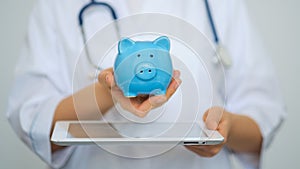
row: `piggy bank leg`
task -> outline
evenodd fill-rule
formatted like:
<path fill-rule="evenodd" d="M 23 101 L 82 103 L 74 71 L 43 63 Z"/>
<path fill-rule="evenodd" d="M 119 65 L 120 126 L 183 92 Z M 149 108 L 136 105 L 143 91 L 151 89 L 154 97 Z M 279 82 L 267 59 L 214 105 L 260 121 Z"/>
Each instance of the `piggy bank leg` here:
<path fill-rule="evenodd" d="M 138 95 L 135 93 L 130 92 L 127 92 L 123 93 L 125 97 L 129 98 L 136 97 Z"/>
<path fill-rule="evenodd" d="M 151 94 L 156 96 L 161 95 L 165 95 L 166 93 L 166 89 L 156 89 L 152 91 Z"/>

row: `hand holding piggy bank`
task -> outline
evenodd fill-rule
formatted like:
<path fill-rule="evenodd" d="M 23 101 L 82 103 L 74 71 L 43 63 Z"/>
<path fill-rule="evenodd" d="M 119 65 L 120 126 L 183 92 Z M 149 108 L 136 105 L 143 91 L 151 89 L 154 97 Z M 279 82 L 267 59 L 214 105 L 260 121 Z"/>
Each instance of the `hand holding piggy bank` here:
<path fill-rule="evenodd" d="M 162 36 L 153 41 L 134 41 L 128 38 L 125 38 L 120 41 L 118 45 L 118 54 L 114 66 L 114 72 L 115 80 L 117 85 L 122 91 L 125 97 L 134 97 L 145 94 L 148 95 L 162 95 L 166 94 L 167 88 L 171 81 L 173 69 L 171 60 L 169 52 L 170 50 L 170 42 L 167 36 Z"/>

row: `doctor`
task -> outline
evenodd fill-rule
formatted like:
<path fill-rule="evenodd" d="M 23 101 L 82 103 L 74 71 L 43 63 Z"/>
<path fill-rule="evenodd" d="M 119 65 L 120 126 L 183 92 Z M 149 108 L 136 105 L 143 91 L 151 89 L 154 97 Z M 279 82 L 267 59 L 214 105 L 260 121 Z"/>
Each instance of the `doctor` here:
<path fill-rule="evenodd" d="M 163 154 L 149 158 L 137 159 L 126 158 L 114 155 L 96 146 L 83 146 L 59 147 L 51 144 L 50 137 L 54 123 L 59 120 L 73 120 L 77 119 L 72 97 L 80 97 L 87 91 L 96 89 L 96 96 L 101 112 L 109 114 L 109 110 L 113 104 L 112 96 L 120 100 L 121 96 L 111 95 L 111 88 L 115 89 L 112 70 L 108 68 L 99 74 L 99 81 L 78 91 L 72 92 L 72 76 L 76 63 L 76 58 L 83 46 L 79 27 L 77 23 L 78 12 L 89 0 L 70 1 L 52 0 L 39 0 L 30 18 L 27 38 L 17 65 L 14 85 L 9 101 L 7 116 L 14 130 L 24 142 L 33 151 L 52 168 L 171 168 L 200 168 L 207 169 L 220 168 L 231 169 L 231 154 L 239 159 L 244 168 L 259 168 L 265 150 L 270 143 L 285 115 L 284 107 L 279 93 L 279 89 L 273 68 L 262 46 L 260 39 L 249 19 L 243 1 L 236 0 L 214 1 L 209 1 L 217 30 L 221 40 L 230 53 L 233 63 L 226 73 L 228 95 L 225 110 L 214 106 L 209 113 L 217 113 L 224 111 L 220 121 L 214 118 L 206 119 L 208 112 L 204 113 L 203 118 L 209 128 L 215 128 L 225 137 L 225 141 L 222 145 L 214 146 L 193 146 L 185 147 L 179 146 Z M 213 36 L 203 0 L 192 0 L 188 1 L 178 0 L 106 0 L 115 10 L 120 18 L 137 13 L 151 12 L 167 14 L 181 18 L 193 25 L 213 41 Z M 139 116 L 146 116 L 150 110 L 166 102 L 173 95 L 180 84 L 180 73 L 176 70 L 173 75 L 173 81 L 169 87 L 167 96 L 156 98 L 156 105 L 147 98 L 137 103 L 133 113 Z M 93 25 L 88 29 L 87 40 L 91 37 L 95 31 L 103 27 L 112 20 L 108 11 L 99 9 L 101 18 L 90 15 L 85 16 Z M 91 118 L 95 110 L 84 103 L 81 107 L 87 118 Z"/>

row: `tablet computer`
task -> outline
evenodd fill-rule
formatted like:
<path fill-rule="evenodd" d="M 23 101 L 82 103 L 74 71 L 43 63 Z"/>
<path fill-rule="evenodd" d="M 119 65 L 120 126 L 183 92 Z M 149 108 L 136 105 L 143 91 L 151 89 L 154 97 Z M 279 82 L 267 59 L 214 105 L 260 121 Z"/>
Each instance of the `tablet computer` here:
<path fill-rule="evenodd" d="M 56 123 L 51 139 L 54 144 L 65 146 L 71 145 L 90 144 L 153 144 L 171 144 L 194 145 L 214 145 L 222 143 L 224 139 L 222 135 L 218 131 L 208 130 L 202 127 L 197 123 L 159 123 L 159 122 L 143 124 L 139 123 L 111 122 L 111 123 L 95 121 L 60 121 Z"/>

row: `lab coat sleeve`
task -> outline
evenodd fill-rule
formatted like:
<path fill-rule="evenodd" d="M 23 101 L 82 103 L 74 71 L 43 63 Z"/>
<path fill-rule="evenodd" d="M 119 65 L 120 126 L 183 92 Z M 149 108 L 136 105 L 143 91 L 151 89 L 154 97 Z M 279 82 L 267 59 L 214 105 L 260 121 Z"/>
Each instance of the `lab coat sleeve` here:
<path fill-rule="evenodd" d="M 226 109 L 231 112 L 245 115 L 255 120 L 259 127 L 263 137 L 263 141 L 262 152 L 260 156 L 256 156 L 251 154 L 234 153 L 242 163 L 245 168 L 258 168 L 261 164 L 264 152 L 271 142 L 286 114 L 284 105 L 281 97 L 280 90 L 273 66 L 265 51 L 263 44 L 247 13 L 244 1 L 236 0 L 228 0 L 231 2 L 224 6 L 227 8 L 228 13 L 226 22 L 222 21 L 215 22 L 217 23 L 224 23 L 224 25 L 217 25 L 220 29 L 221 39 L 224 44 L 228 49 L 233 61 L 233 64 L 231 68 L 225 72 L 226 76 Z M 218 18 L 224 19 L 224 15 L 220 13 Z"/>
<path fill-rule="evenodd" d="M 74 147 L 67 148 L 54 154 L 51 153 L 50 134 L 53 116 L 58 103 L 65 97 L 70 94 L 70 85 L 67 80 L 66 66 L 61 66 L 66 63 L 58 49 L 59 44 L 55 33 L 54 14 L 50 11 L 52 1 L 40 0 L 35 7 L 29 21 L 28 34 L 18 62 L 16 68 L 16 73 L 14 82 L 9 100 L 7 115 L 9 121 L 12 127 L 17 134 L 28 147 L 50 166 L 54 168 L 59 168 L 63 166 L 71 154 Z"/>

